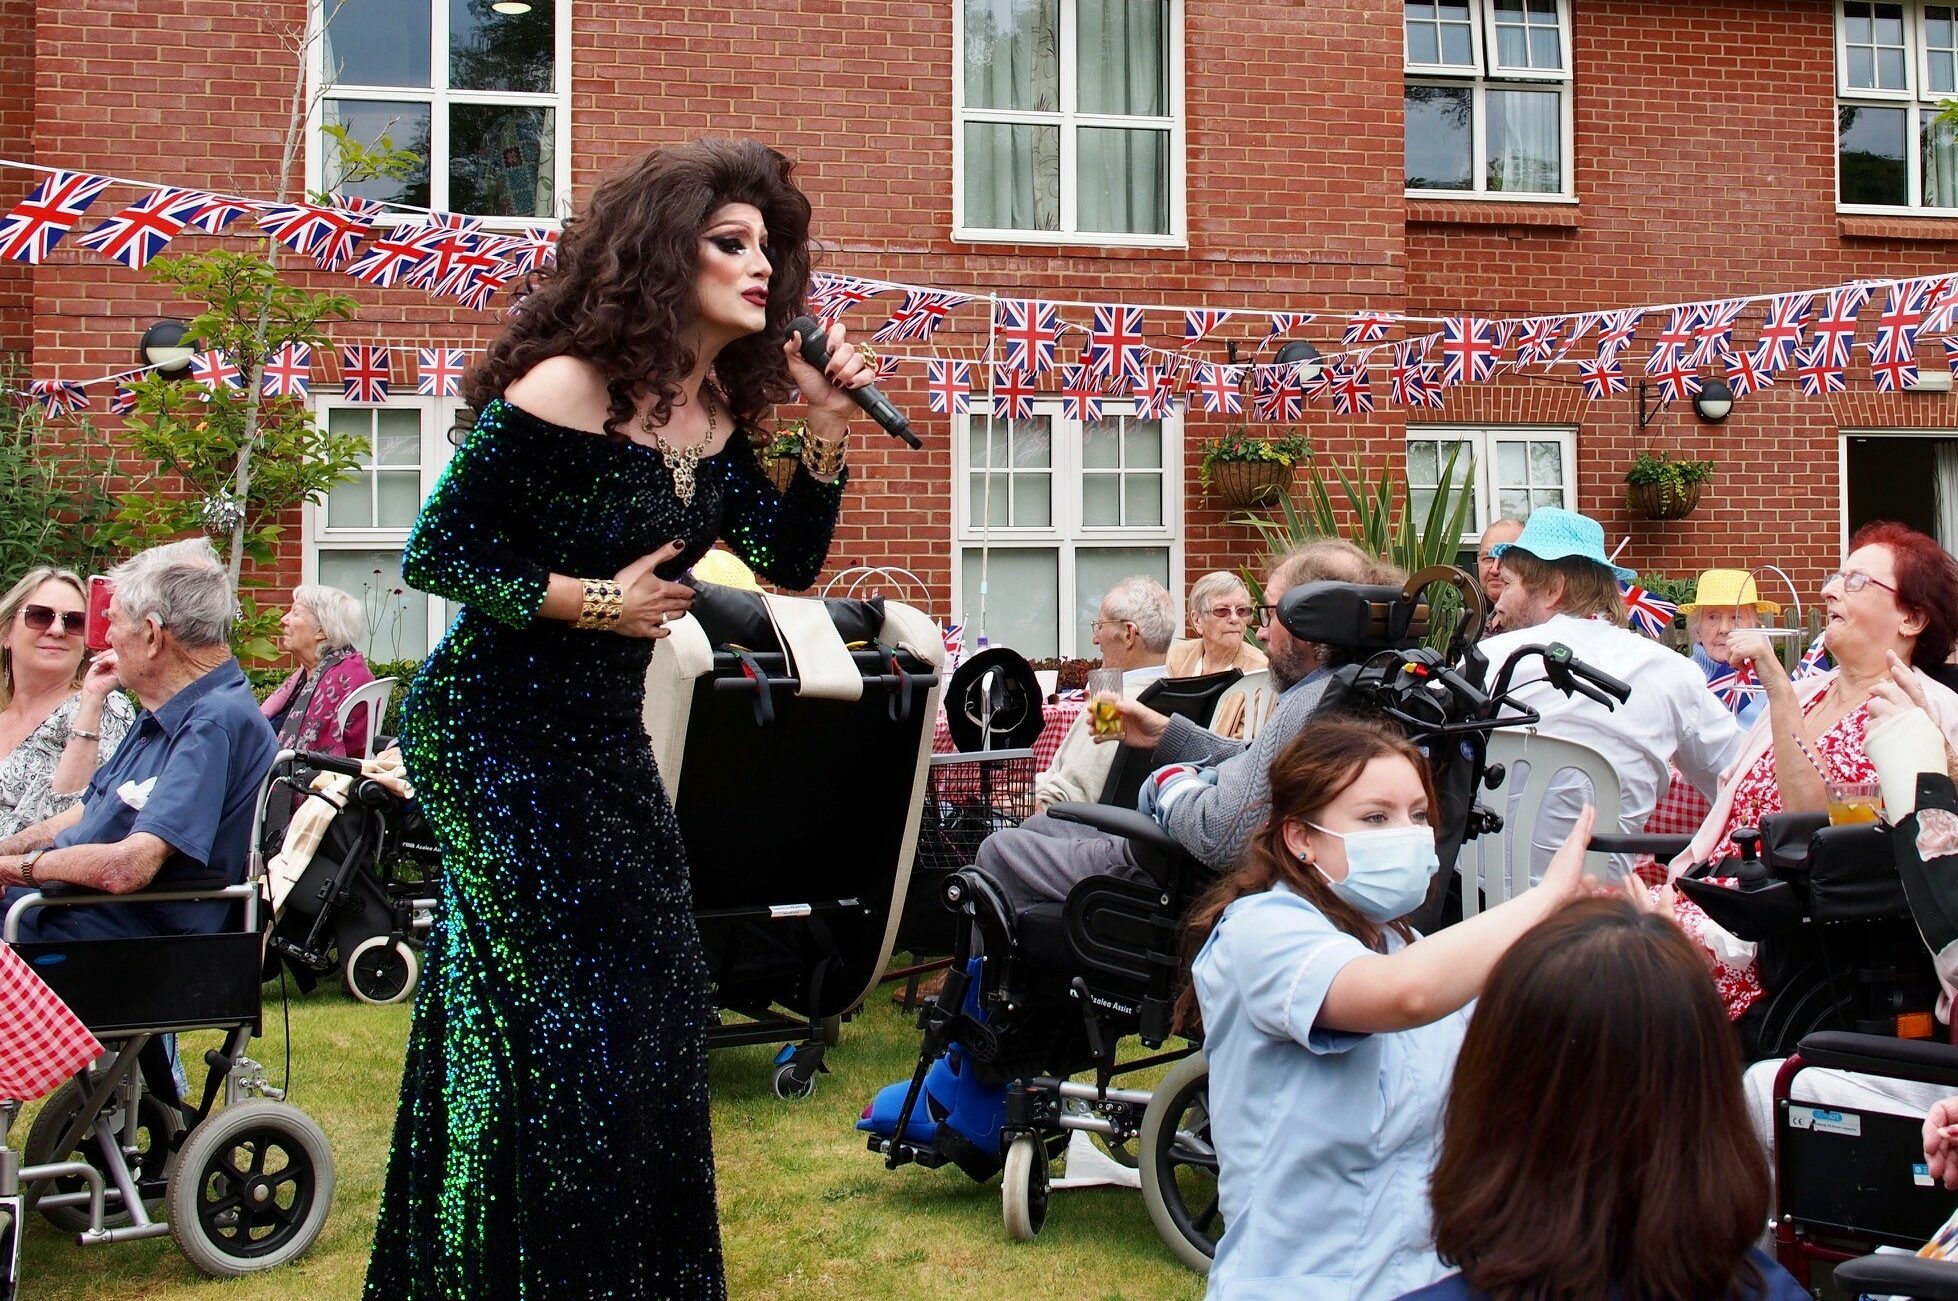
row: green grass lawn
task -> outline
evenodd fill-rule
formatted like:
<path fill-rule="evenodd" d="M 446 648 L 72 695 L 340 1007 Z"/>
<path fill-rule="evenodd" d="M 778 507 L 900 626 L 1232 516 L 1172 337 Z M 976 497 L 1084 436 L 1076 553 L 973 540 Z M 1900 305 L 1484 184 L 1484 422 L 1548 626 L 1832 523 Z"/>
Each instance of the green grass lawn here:
<path fill-rule="evenodd" d="M 910 1021 L 879 990 L 866 1013 L 847 1026 L 812 1099 L 784 1103 L 769 1087 L 771 1048 L 732 1049 L 713 1055 L 711 1073 L 722 1226 L 734 1298 L 1066 1297 L 1073 1301 L 1198 1298 L 1203 1282 L 1176 1263 L 1159 1241 L 1137 1191 L 1097 1188 L 1056 1194 L 1044 1232 L 1033 1244 L 1010 1243 L 1001 1229 L 999 1183 L 976 1184 L 955 1169 L 886 1171 L 851 1126 L 874 1089 L 911 1071 L 918 1039 Z M 192 1269 L 168 1238 L 83 1249 L 36 1217 L 27 1234 L 22 1297 L 114 1300 L 220 1298 L 230 1301 L 344 1301 L 360 1294 L 397 1093 L 408 1009 L 358 1006 L 334 987 L 293 1002 L 293 1099 L 323 1126 L 333 1146 L 339 1180 L 332 1213 L 320 1242 L 294 1266 L 230 1282 L 211 1281 Z M 276 1084 L 283 1073 L 285 1037 L 276 1000 L 267 1004 L 267 1034 L 252 1047 Z M 32 1110 L 12 1130 L 15 1143 L 24 1142 Z"/>

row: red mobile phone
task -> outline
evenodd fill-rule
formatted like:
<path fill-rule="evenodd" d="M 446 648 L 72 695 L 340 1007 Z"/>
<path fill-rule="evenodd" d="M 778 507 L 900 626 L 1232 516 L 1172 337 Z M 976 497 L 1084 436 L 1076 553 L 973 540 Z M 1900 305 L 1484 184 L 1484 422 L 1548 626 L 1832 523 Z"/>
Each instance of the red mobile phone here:
<path fill-rule="evenodd" d="M 98 652 L 108 650 L 108 609 L 113 590 L 113 584 L 105 576 L 95 575 L 87 580 L 84 644 L 88 650 Z"/>

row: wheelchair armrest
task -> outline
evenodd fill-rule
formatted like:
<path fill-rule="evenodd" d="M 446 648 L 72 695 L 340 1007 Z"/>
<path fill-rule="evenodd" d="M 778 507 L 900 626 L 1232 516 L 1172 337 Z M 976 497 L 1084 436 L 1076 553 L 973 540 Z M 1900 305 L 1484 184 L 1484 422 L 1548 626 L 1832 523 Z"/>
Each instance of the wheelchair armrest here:
<path fill-rule="evenodd" d="M 1805 1066 L 1838 1069 L 1893 1078 L 1916 1080 L 1939 1085 L 1958 1086 L 1958 1046 L 1928 1041 L 1906 1040 L 1834 1030 L 1809 1034 L 1800 1041 L 1796 1051 Z"/>
<path fill-rule="evenodd" d="M 1833 1273 L 1838 1286 L 1850 1295 L 1896 1295 L 1916 1298 L 1920 1301 L 1958 1301 L 1958 1261 L 1921 1258 L 1911 1254 L 1883 1252 L 1840 1263 Z"/>
<path fill-rule="evenodd" d="M 221 874 L 209 873 L 170 881 L 168 889 L 139 891 L 117 894 L 74 883 L 50 882 L 15 900 L 0 923 L 0 941 L 16 943 L 21 917 L 36 907 L 69 907 L 168 902 L 190 902 L 222 898 L 257 900 L 258 887 L 250 883 L 234 884 Z"/>
<path fill-rule="evenodd" d="M 1597 834 L 1592 836 L 1588 849 L 1596 852 L 1615 854 L 1650 854 L 1663 863 L 1687 849 L 1691 841 L 1689 836 L 1634 833 L 1636 834 Z"/>
<path fill-rule="evenodd" d="M 1127 841 L 1139 867 L 1159 885 L 1169 888 L 1177 874 L 1177 862 L 1191 858 L 1188 852 L 1151 818 L 1137 810 L 1108 805 L 1064 802 L 1050 806 L 1046 811 L 1050 817 L 1085 825 Z"/>

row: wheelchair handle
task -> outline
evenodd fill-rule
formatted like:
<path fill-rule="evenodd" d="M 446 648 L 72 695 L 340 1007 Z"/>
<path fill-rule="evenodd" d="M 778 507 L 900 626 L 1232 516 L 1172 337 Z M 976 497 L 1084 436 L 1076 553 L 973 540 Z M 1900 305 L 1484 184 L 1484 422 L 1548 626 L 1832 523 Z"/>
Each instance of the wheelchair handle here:
<path fill-rule="evenodd" d="M 338 773 L 357 778 L 362 776 L 362 761 L 341 756 L 308 752 L 297 752 L 295 756 L 298 762 L 320 770 Z"/>

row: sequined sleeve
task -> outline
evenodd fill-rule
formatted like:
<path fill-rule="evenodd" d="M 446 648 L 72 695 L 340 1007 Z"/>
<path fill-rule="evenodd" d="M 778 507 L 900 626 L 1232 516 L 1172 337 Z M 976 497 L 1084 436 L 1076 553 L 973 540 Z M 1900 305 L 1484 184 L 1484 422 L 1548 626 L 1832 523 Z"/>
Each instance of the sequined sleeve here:
<path fill-rule="evenodd" d="M 549 569 L 515 551 L 508 542 L 504 513 L 523 499 L 522 484 L 526 474 L 522 436 L 505 427 L 510 409 L 499 401 L 490 404 L 454 456 L 422 509 L 404 549 L 402 571 L 405 582 L 416 589 L 465 605 L 512 627 L 527 626 L 541 605 L 548 587 Z"/>
<path fill-rule="evenodd" d="M 777 491 L 754 455 L 735 455 L 724 458 L 724 512 L 719 535 L 760 575 L 785 590 L 800 591 L 811 587 L 824 566 L 838 518 L 848 468 L 831 483 L 820 483 L 804 468 L 798 467 L 785 494 Z"/>

